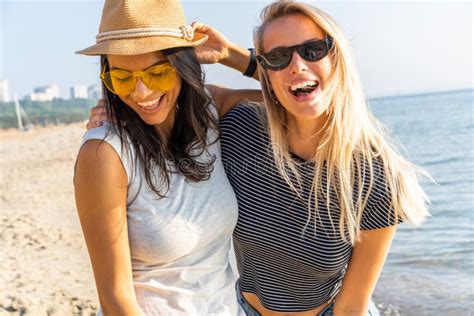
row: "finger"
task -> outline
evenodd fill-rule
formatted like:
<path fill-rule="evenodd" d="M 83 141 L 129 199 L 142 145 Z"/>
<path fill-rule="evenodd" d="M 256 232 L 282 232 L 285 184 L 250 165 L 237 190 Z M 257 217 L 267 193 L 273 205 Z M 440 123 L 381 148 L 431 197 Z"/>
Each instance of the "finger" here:
<path fill-rule="evenodd" d="M 108 112 L 104 112 L 97 114 L 97 116 L 98 120 L 105 121 L 111 121 L 111 119 L 107 113 Z"/>
<path fill-rule="evenodd" d="M 100 114 L 96 116 L 95 119 L 97 121 L 110 121 L 110 119 L 107 114 Z"/>
<path fill-rule="evenodd" d="M 107 110 L 105 106 L 96 106 L 90 109 L 90 116 L 95 115 L 97 115 L 103 113 L 107 113 Z"/>
<path fill-rule="evenodd" d="M 107 120 L 107 117 L 101 114 L 97 114 L 99 115 L 91 115 L 89 118 L 89 123 L 90 121 L 93 125 L 97 125 L 95 124 L 100 121 L 104 121 Z"/>
<path fill-rule="evenodd" d="M 191 28 L 192 26 L 194 30 L 196 30 L 205 31 L 209 29 L 209 25 L 199 22 L 195 21 L 191 24 Z"/>
<path fill-rule="evenodd" d="M 198 28 L 202 26 L 202 23 L 201 23 L 197 21 L 193 21 L 191 24 L 191 27 L 194 29 Z"/>
<path fill-rule="evenodd" d="M 103 123 L 102 121 L 98 121 L 92 122 L 94 121 L 91 121 L 87 122 L 86 126 L 87 130 L 94 128 L 96 128 L 102 125 Z"/>
<path fill-rule="evenodd" d="M 104 108 L 107 104 L 107 101 L 104 99 L 99 99 L 97 103 L 97 106 L 104 106 Z"/>
<path fill-rule="evenodd" d="M 97 102 L 96 106 L 92 107 L 90 111 L 90 114 L 94 114 L 99 112 L 102 111 L 106 110 L 106 106 L 107 104 L 106 100 L 102 99 L 101 99 Z"/>
<path fill-rule="evenodd" d="M 100 107 L 99 109 L 96 105 L 95 107 L 92 107 L 89 112 L 89 116 L 91 117 L 91 116 L 95 115 L 100 112 Z"/>

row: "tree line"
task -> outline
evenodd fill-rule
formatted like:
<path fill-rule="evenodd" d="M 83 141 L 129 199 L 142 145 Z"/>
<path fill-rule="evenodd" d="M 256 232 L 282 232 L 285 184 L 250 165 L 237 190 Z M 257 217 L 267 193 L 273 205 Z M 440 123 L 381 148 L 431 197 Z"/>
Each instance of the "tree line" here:
<path fill-rule="evenodd" d="M 34 125 L 41 126 L 62 123 L 72 123 L 86 120 L 89 116 L 89 110 L 96 104 L 96 100 L 84 99 L 74 99 L 70 100 L 60 99 L 53 99 L 55 100 L 45 102 L 31 101 L 20 101 L 21 106 L 31 120 Z M 0 102 L 0 128 L 14 128 L 18 127 L 16 112 L 14 102 L 4 103 Z M 24 116 L 22 121 L 26 124 Z"/>

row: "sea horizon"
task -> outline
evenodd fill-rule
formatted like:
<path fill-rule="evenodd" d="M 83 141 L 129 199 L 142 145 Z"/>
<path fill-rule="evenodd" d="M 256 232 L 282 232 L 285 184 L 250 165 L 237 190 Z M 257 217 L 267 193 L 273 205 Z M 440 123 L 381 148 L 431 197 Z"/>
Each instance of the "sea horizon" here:
<path fill-rule="evenodd" d="M 474 87 L 470 88 L 462 88 L 458 89 L 442 90 L 424 91 L 411 93 L 411 92 L 396 94 L 390 94 L 378 96 L 374 96 L 368 97 L 365 99 L 368 101 L 375 101 L 383 99 L 395 99 L 399 98 L 420 97 L 429 95 L 442 94 L 452 94 L 470 92 L 474 92 Z"/>

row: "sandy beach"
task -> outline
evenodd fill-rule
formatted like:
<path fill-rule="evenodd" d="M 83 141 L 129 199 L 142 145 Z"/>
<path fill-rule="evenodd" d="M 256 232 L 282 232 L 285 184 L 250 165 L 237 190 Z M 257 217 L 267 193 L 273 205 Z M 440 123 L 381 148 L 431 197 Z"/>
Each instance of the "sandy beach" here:
<path fill-rule="evenodd" d="M 23 132 L 12 130 L 1 130 L 0 135 L 0 239 L 2 243 L 0 252 L 0 315 L 94 315 L 98 305 L 98 301 L 92 272 L 78 217 L 75 208 L 73 185 L 73 168 L 82 135 L 85 131 L 83 123 L 42 128 Z M 383 315 L 400 315 L 398 308 L 377 301 Z"/>
<path fill-rule="evenodd" d="M 41 128 L 25 132 L 13 130 L 3 130 L 0 134 L 0 190 L 1 194 L 0 237 L 2 244 L 0 253 L 0 315 L 93 315 L 97 307 L 97 299 L 93 277 L 75 206 L 73 190 L 73 167 L 84 128 L 82 124 Z"/>

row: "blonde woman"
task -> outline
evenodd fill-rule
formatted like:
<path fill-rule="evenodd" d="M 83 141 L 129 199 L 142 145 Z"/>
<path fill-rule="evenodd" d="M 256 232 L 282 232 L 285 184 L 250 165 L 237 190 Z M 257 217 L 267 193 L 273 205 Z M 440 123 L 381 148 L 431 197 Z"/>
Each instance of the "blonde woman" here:
<path fill-rule="evenodd" d="M 262 23 L 255 31 L 256 56 L 265 107 L 244 105 L 232 109 L 220 122 L 222 156 L 227 175 L 237 197 L 239 213 L 233 239 L 240 278 L 236 285 L 238 301 L 248 315 L 379 315 L 371 297 L 385 260 L 398 223 L 404 221 L 417 225 L 427 216 L 426 197 L 417 180 L 418 168 L 407 161 L 395 150 L 380 124 L 368 110 L 347 40 L 332 19 L 322 11 L 303 3 L 280 1 L 269 5 L 262 13 Z M 195 28 L 207 34 L 222 53 L 235 48 L 233 44 L 213 38 L 213 28 L 197 23 Z M 100 118 L 91 117 L 91 126 Z M 221 63 L 230 64 L 219 58 L 215 59 Z M 247 58 L 239 64 L 249 63 Z"/>
<path fill-rule="evenodd" d="M 406 161 L 391 145 L 380 124 L 368 110 L 347 40 L 333 20 L 322 11 L 303 3 L 280 1 L 267 6 L 262 13 L 262 24 L 255 29 L 254 39 L 265 108 L 264 114 L 258 107 L 241 106 L 231 111 L 220 123 L 222 151 L 226 171 L 239 203 L 239 215 L 233 238 L 240 278 L 237 285 L 239 301 L 249 315 L 368 315 L 379 315 L 371 297 L 399 222 L 404 221 L 417 225 L 426 217 L 425 195 L 417 180 L 417 167 Z"/>

